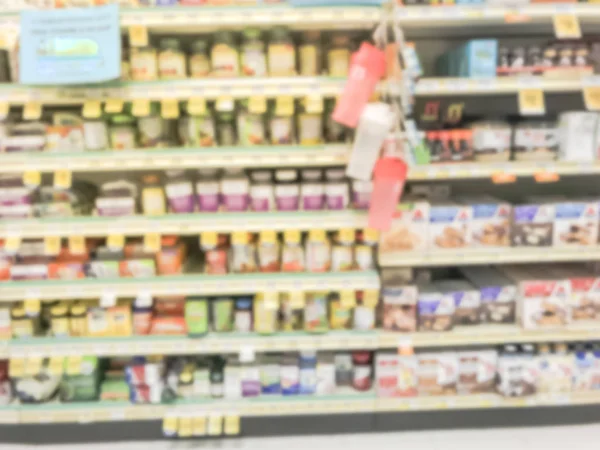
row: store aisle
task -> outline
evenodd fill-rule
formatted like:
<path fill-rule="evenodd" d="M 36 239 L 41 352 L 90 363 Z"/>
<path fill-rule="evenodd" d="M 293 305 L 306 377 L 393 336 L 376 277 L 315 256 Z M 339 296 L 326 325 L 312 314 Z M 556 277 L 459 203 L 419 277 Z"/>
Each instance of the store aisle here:
<path fill-rule="evenodd" d="M 326 448 L 330 450 L 361 450 L 365 449 L 384 450 L 480 450 L 484 448 L 488 450 L 563 450 L 572 448 L 575 442 L 578 450 L 595 450 L 599 449 L 600 433 L 600 424 L 594 425 L 528 428 L 514 428 L 482 430 L 432 431 L 405 433 L 392 433 L 349 435 L 338 435 L 307 437 L 264 438 L 256 439 L 239 439 L 228 441 L 152 442 L 144 443 L 118 444 L 119 450 L 206 449 L 231 450 L 304 450 L 308 448 Z M 59 446 L 8 446 L 0 445 L 0 450 L 22 450 L 34 448 L 38 450 L 73 450 L 81 448 L 81 445 Z M 86 450 L 114 450 L 115 444 L 86 445 Z"/>

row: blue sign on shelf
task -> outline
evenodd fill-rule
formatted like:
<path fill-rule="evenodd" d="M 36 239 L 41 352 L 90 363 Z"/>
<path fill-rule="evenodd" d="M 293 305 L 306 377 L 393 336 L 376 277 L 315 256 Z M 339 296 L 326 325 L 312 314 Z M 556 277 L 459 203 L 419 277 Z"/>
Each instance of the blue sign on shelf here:
<path fill-rule="evenodd" d="M 121 60 L 121 43 L 119 21 L 119 9 L 117 4 L 92 8 L 77 8 L 37 11 L 25 11 L 21 13 L 20 62 L 20 82 L 24 84 L 45 85 L 54 85 L 96 83 L 115 79 L 120 76 Z"/>

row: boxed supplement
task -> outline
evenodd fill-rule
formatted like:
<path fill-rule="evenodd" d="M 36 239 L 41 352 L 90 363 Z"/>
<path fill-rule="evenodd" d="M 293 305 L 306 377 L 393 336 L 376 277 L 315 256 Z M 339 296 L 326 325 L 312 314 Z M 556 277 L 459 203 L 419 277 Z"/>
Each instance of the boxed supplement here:
<path fill-rule="evenodd" d="M 455 310 L 454 315 L 454 325 L 471 325 L 480 323 L 481 307 L 481 292 L 467 281 L 463 280 L 442 280 L 434 282 L 435 285 L 443 295 L 451 297 L 453 301 Z"/>
<path fill-rule="evenodd" d="M 536 390 L 537 374 L 537 360 L 531 355 L 519 353 L 515 345 L 506 345 L 505 349 L 498 359 L 498 367 L 497 372 L 498 380 L 497 389 L 500 394 L 507 397 L 520 397 L 534 394 Z"/>
<path fill-rule="evenodd" d="M 417 325 L 417 298 L 418 294 L 416 285 L 407 285 L 398 277 L 383 275 L 382 302 L 382 323 L 385 330 L 393 331 L 412 332 L 416 331 Z"/>
<path fill-rule="evenodd" d="M 381 233 L 379 252 L 382 254 L 389 254 L 397 252 L 405 252 L 418 251 L 427 249 L 428 241 L 429 209 L 429 202 L 421 201 L 405 202 L 399 204 L 393 216 L 392 222 L 389 230 Z"/>
<path fill-rule="evenodd" d="M 484 350 L 480 351 L 472 351 L 458 352 L 458 369 L 457 394 L 471 394 L 494 393 L 496 384 L 496 371 L 498 355 L 495 350 Z"/>
<path fill-rule="evenodd" d="M 513 206 L 511 237 L 511 242 L 513 246 L 526 246 L 543 247 L 552 245 L 555 215 L 555 209 L 553 203 L 541 201 L 533 201 Z"/>
<path fill-rule="evenodd" d="M 453 318 L 455 311 L 454 299 L 450 296 L 441 293 L 434 284 L 427 284 L 418 286 L 418 298 L 417 302 L 418 318 L 418 331 L 448 331 L 452 329 L 453 325 Z"/>
<path fill-rule="evenodd" d="M 551 268 L 553 274 L 559 279 L 566 279 L 570 286 L 570 295 L 568 299 L 568 314 L 571 321 L 571 325 L 576 325 L 589 326 L 590 322 L 594 322 L 600 318 L 600 278 L 596 275 L 584 264 L 567 264 L 553 265 Z"/>
<path fill-rule="evenodd" d="M 472 213 L 469 242 L 474 247 L 499 247 L 508 246 L 510 242 L 510 225 L 511 205 L 508 203 L 489 196 L 463 196 L 456 199 L 462 203 L 471 207 Z"/>
<path fill-rule="evenodd" d="M 456 352 L 440 352 L 438 353 L 425 353 L 418 355 L 418 367 L 417 371 L 418 387 L 418 395 L 452 395 L 456 394 L 458 371 L 458 360 Z"/>
<path fill-rule="evenodd" d="M 496 269 L 491 267 L 475 266 L 471 267 L 465 267 L 460 269 L 462 276 L 466 278 L 470 283 L 479 289 L 481 296 L 481 321 L 485 323 L 514 323 L 515 319 L 517 290 L 514 282 Z"/>
<path fill-rule="evenodd" d="M 334 393 L 336 389 L 336 369 L 333 354 L 329 353 L 318 352 L 317 358 L 316 377 L 317 375 L 316 394 L 319 395 L 330 395 Z"/>
<path fill-rule="evenodd" d="M 553 238 L 553 245 L 559 247 L 575 247 L 596 245 L 598 238 L 598 202 L 589 200 L 591 201 L 577 201 L 559 202 L 555 204 L 555 216 Z"/>
<path fill-rule="evenodd" d="M 441 249 L 447 249 L 464 248 L 470 246 L 472 209 L 468 206 L 463 205 L 451 202 L 441 202 L 430 205 L 429 227 L 429 249 L 433 251 Z"/>
<path fill-rule="evenodd" d="M 415 355 L 400 355 L 395 353 L 377 352 L 375 363 L 375 387 L 378 397 L 408 397 L 417 395 L 417 378 L 418 360 Z"/>

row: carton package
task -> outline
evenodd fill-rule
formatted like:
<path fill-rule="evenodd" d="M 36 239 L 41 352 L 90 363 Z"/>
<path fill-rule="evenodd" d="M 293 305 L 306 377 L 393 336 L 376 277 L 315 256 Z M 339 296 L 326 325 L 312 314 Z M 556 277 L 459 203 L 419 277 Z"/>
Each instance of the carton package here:
<path fill-rule="evenodd" d="M 480 351 L 466 351 L 457 353 L 458 365 L 457 394 L 469 394 L 494 393 L 496 385 L 496 372 L 498 355 L 496 350 L 484 350 Z"/>
<path fill-rule="evenodd" d="M 570 295 L 568 298 L 568 314 L 571 320 L 571 324 L 575 326 L 579 325 L 586 326 L 600 319 L 600 278 L 591 271 L 587 265 L 575 263 L 573 264 L 567 264 L 553 265 L 551 268 L 552 273 L 559 279 L 564 279 L 570 284 Z"/>
<path fill-rule="evenodd" d="M 552 245 L 555 214 L 554 204 L 544 202 L 540 203 L 534 202 L 527 202 L 519 205 L 513 205 L 512 215 L 511 242 L 513 246 L 526 246 L 543 247 Z"/>
<path fill-rule="evenodd" d="M 573 379 L 575 370 L 575 360 L 572 354 L 567 353 L 566 345 L 557 346 L 554 352 L 550 352 L 547 343 L 540 346 L 539 353 L 536 358 L 538 370 L 537 389 L 537 393 L 566 393 L 571 392 Z"/>
<path fill-rule="evenodd" d="M 418 360 L 415 355 L 401 355 L 389 352 L 377 352 L 375 362 L 375 387 L 378 397 L 409 397 L 417 395 L 417 378 Z"/>
<path fill-rule="evenodd" d="M 553 238 L 553 245 L 559 247 L 570 247 L 589 246 L 596 245 L 598 238 L 598 228 L 599 224 L 598 217 L 598 202 L 590 200 L 588 201 L 573 201 L 559 202 L 555 204 L 555 216 Z"/>
<path fill-rule="evenodd" d="M 392 222 L 389 230 L 381 234 L 379 250 L 380 254 L 387 254 L 397 252 L 407 252 L 425 250 L 428 244 L 429 203 L 421 200 L 411 201 L 409 196 L 409 201 L 403 201 L 403 203 L 399 204 L 393 216 Z"/>
<path fill-rule="evenodd" d="M 559 159 L 563 161 L 584 162 L 591 162 L 598 159 L 597 144 L 597 138 L 596 134 L 600 123 L 600 115 L 592 112 L 566 112 L 559 115 Z"/>
<path fill-rule="evenodd" d="M 462 248 L 470 246 L 471 228 L 471 221 L 472 211 L 471 207 L 452 202 L 441 202 L 432 204 L 430 208 L 429 231 L 429 249 L 432 250 Z"/>
<path fill-rule="evenodd" d="M 435 285 L 443 295 L 451 297 L 453 301 L 455 310 L 454 315 L 454 325 L 468 325 L 479 324 L 481 319 L 481 292 L 467 281 L 463 280 L 443 280 L 435 282 Z"/>
<path fill-rule="evenodd" d="M 401 277 L 392 276 L 387 276 L 383 273 L 382 304 L 381 310 L 383 329 L 391 331 L 414 332 L 417 328 L 417 300 L 418 293 L 416 285 L 407 285 Z"/>
<path fill-rule="evenodd" d="M 537 382 L 537 361 L 532 354 L 518 353 L 515 345 L 507 345 L 504 352 L 499 356 L 498 361 L 497 372 L 498 380 L 497 389 L 500 394 L 507 397 L 521 397 L 535 394 Z"/>
<path fill-rule="evenodd" d="M 592 347 L 587 347 L 579 343 L 575 348 L 575 351 L 573 381 L 573 390 L 579 392 L 583 392 L 595 389 L 594 384 L 600 385 L 600 360 Z"/>
<path fill-rule="evenodd" d="M 417 371 L 418 385 L 418 395 L 452 395 L 456 394 L 458 371 L 458 360 L 456 352 L 440 352 L 438 353 L 426 353 L 418 355 L 418 367 Z"/>
<path fill-rule="evenodd" d="M 433 283 L 418 286 L 418 298 L 417 302 L 418 318 L 418 331 L 450 331 L 453 327 L 453 318 L 455 310 L 454 299 L 450 296 L 442 294 Z"/>
<path fill-rule="evenodd" d="M 471 207 L 472 213 L 469 242 L 472 247 L 502 247 L 510 245 L 510 219 L 512 206 L 508 203 L 490 196 L 485 196 L 461 196 L 456 199 L 462 203 Z"/>
<path fill-rule="evenodd" d="M 461 274 L 472 284 L 479 289 L 481 297 L 481 322 L 486 323 L 515 323 L 516 301 L 517 290 L 515 283 L 495 268 L 480 266 L 469 267 L 461 268 Z"/>

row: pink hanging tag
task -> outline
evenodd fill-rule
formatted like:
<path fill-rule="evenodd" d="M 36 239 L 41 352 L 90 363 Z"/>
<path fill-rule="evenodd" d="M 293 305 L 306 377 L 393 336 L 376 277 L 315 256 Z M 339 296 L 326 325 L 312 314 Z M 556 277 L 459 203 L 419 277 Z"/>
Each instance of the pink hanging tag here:
<path fill-rule="evenodd" d="M 363 42 L 359 50 L 352 55 L 349 76 L 343 91 L 336 104 L 332 117 L 335 121 L 352 128 L 356 127 L 362 112 L 365 106 L 374 92 L 378 82 L 384 75 L 386 70 L 385 53 L 369 43 Z"/>
<path fill-rule="evenodd" d="M 399 159 L 393 158 L 382 158 L 377 161 L 374 169 L 373 190 L 371 195 L 371 199 L 369 211 L 369 227 L 383 231 L 387 231 L 390 227 L 394 213 L 401 197 L 405 184 L 407 172 L 407 166 L 405 162 Z"/>

